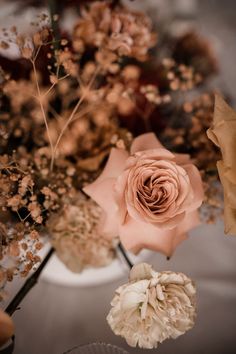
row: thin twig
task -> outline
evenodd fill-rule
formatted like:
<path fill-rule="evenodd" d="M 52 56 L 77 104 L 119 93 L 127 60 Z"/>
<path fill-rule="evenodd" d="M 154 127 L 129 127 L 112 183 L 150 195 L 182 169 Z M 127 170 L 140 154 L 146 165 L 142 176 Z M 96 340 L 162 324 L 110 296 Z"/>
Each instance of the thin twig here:
<path fill-rule="evenodd" d="M 7 313 L 11 316 L 13 315 L 13 314 L 17 309 L 22 300 L 23 300 L 28 293 L 37 283 L 40 275 L 46 265 L 54 252 L 54 248 L 51 248 L 44 259 L 39 266 L 35 272 L 28 278 L 24 284 L 7 307 L 5 311 Z"/>
<path fill-rule="evenodd" d="M 36 61 L 42 46 L 41 44 L 37 49 L 36 53 L 33 59 L 31 59 L 35 62 Z"/>
<path fill-rule="evenodd" d="M 57 78 L 57 82 L 53 83 L 49 88 L 42 96 L 42 97 L 46 97 L 58 83 L 59 82 L 63 80 L 69 76 L 71 75 L 69 74 L 67 74 L 61 77 L 62 78 Z"/>
<path fill-rule="evenodd" d="M 56 21 L 54 15 L 58 15 L 59 11 L 58 7 L 59 3 L 58 1 L 52 0 L 48 0 L 48 6 L 50 14 L 52 30 L 53 30 L 53 36 L 56 40 L 53 46 L 54 46 L 54 51 L 58 50 L 59 49 L 60 33 L 59 24 L 57 19 Z"/>
<path fill-rule="evenodd" d="M 33 66 L 33 70 L 35 78 L 35 82 L 38 96 L 38 101 L 40 106 L 41 112 L 43 116 L 44 123 L 46 127 L 48 139 L 50 144 L 51 152 L 52 155 L 53 153 L 53 146 L 49 131 L 49 129 L 47 119 L 43 105 L 42 101 L 42 97 L 38 81 L 37 77 L 37 73 L 35 64 L 34 60 L 31 60 L 32 66 Z"/>
<path fill-rule="evenodd" d="M 100 67 L 98 66 L 94 73 L 94 74 L 91 80 L 85 90 L 83 94 L 79 99 L 77 103 L 74 108 L 65 124 L 62 129 L 59 135 L 53 150 L 50 169 L 53 170 L 53 168 L 56 152 L 60 141 L 64 133 L 69 125 L 73 119 L 79 107 L 82 103 L 87 95 L 87 94 L 91 88 L 97 76 Z"/>

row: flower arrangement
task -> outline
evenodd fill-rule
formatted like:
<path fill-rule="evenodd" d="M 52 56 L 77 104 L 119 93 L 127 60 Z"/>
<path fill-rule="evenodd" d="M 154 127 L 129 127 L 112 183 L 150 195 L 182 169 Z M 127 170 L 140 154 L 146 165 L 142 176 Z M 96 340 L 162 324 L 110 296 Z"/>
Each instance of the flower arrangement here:
<path fill-rule="evenodd" d="M 207 82 L 218 69 L 218 64 L 207 41 L 192 31 L 177 38 L 159 28 L 155 34 L 150 18 L 143 13 L 126 8 L 120 1 L 92 1 L 86 4 L 80 3 L 78 18 L 70 33 L 63 33 L 57 13 L 50 19 L 45 13 L 39 16 L 29 35 L 19 34 L 16 27 L 2 30 L 1 48 L 6 51 L 13 46 L 17 48 L 20 59 L 12 60 L 0 56 L 1 113 L 0 118 L 0 287 L 3 299 L 5 284 L 19 274 L 25 278 L 41 261 L 38 252 L 43 246 L 45 237 L 51 243 L 61 261 L 73 272 L 81 272 L 86 267 L 100 267 L 109 264 L 116 256 L 116 247 L 138 254 L 144 247 L 171 257 L 179 243 L 187 238 L 187 233 L 202 221 L 213 222 L 222 212 L 221 188 L 218 182 L 217 166 L 224 187 L 226 232 L 236 233 L 235 202 L 231 193 L 235 188 L 235 166 L 232 153 L 235 142 L 235 113 L 226 104 L 220 96 L 216 96 L 216 106 L 214 115 L 214 92 L 209 92 Z M 195 315 L 195 287 L 190 279 L 182 273 L 156 272 L 146 263 L 131 268 L 130 281 L 117 290 L 107 319 L 114 333 L 123 336 L 130 345 L 151 348 L 167 338 L 176 338 L 193 326 Z M 206 130 L 211 140 L 222 149 L 223 158 L 220 162 L 220 152 L 207 137 Z M 225 141 L 230 131 L 231 147 Z M 161 39 L 165 33 L 168 39 L 165 44 Z"/>

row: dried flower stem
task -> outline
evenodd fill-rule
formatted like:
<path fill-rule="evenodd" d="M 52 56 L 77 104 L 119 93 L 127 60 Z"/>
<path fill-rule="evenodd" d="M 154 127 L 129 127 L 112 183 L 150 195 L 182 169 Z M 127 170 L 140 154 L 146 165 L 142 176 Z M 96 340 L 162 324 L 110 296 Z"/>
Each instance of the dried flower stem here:
<path fill-rule="evenodd" d="M 39 84 L 37 77 L 37 73 L 35 64 L 35 60 L 31 60 L 32 65 L 34 74 L 36 87 L 37 91 L 37 97 L 40 107 L 42 115 L 44 120 L 44 125 L 45 123 L 48 138 L 51 150 L 51 153 L 53 157 L 53 146 L 51 138 L 49 131 L 49 129 L 46 114 L 43 106 L 42 97 L 40 89 Z"/>
<path fill-rule="evenodd" d="M 125 260 L 130 268 L 130 270 L 133 266 L 133 263 L 132 263 L 127 255 L 127 254 L 123 247 L 121 243 L 119 243 L 118 246 L 118 248 L 122 254 Z"/>
<path fill-rule="evenodd" d="M 61 139 L 64 133 L 69 125 L 73 120 L 76 113 L 79 107 L 82 103 L 87 95 L 93 84 L 95 80 L 100 69 L 100 66 L 98 66 L 95 71 L 94 74 L 89 83 L 85 89 L 83 94 L 82 95 L 79 99 L 77 103 L 74 108 L 65 124 L 62 129 L 59 135 L 54 148 L 52 152 L 52 156 L 50 168 L 51 172 L 53 169 L 53 167 L 57 149 Z"/>
<path fill-rule="evenodd" d="M 53 0 L 48 0 L 48 6 L 50 14 L 52 30 L 53 30 L 53 35 L 56 40 L 54 44 L 53 43 L 54 49 L 54 50 L 58 50 L 59 48 L 60 32 L 59 25 L 57 20 L 55 20 L 54 16 L 57 15 L 58 15 L 58 5 L 57 1 Z"/>
<path fill-rule="evenodd" d="M 42 271 L 48 262 L 54 252 L 54 248 L 51 248 L 42 262 L 36 271 L 30 276 L 16 295 L 7 307 L 5 311 L 7 313 L 11 316 L 16 311 L 18 307 L 21 302 L 31 289 L 35 285 L 37 284 L 39 277 Z"/>
<path fill-rule="evenodd" d="M 69 74 L 67 74 L 59 78 L 57 78 L 57 82 L 52 84 L 50 88 L 49 86 L 49 88 L 42 96 L 42 97 L 46 97 L 53 89 L 58 82 L 61 81 L 71 75 Z"/>

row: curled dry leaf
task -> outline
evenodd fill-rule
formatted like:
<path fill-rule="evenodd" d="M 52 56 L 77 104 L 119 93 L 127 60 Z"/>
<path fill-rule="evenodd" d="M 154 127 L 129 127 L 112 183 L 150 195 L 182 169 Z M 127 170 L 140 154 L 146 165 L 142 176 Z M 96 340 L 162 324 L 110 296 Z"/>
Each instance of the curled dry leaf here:
<path fill-rule="evenodd" d="M 236 235 L 236 162 L 235 158 L 236 148 L 236 113 L 224 100 L 220 95 L 215 95 L 215 102 L 214 121 L 212 127 L 207 132 L 208 137 L 220 148 L 222 155 L 222 160 L 217 162 L 217 166 L 221 182 L 224 189 L 224 207 L 225 229 L 225 234 L 232 234 Z"/>

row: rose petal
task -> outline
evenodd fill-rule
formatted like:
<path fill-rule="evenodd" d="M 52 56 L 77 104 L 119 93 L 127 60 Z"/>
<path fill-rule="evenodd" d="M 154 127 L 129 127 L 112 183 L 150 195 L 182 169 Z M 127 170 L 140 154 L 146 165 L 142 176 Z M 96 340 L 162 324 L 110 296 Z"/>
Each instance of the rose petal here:
<path fill-rule="evenodd" d="M 149 224 L 135 220 L 130 217 L 128 217 L 125 224 L 119 227 L 119 233 L 121 241 L 125 248 L 130 251 L 136 254 L 143 248 L 145 248 L 157 251 L 163 253 L 168 256 L 171 256 L 175 248 L 182 240 L 186 238 L 186 235 L 182 234 L 176 234 L 176 229 L 170 230 L 163 230 L 156 227 L 151 224 Z"/>
<path fill-rule="evenodd" d="M 127 151 L 120 149 L 112 149 L 109 158 L 105 167 L 102 173 L 94 182 L 83 188 L 84 192 L 98 203 L 106 212 L 110 213 L 111 212 L 114 216 L 117 212 L 118 208 L 115 202 L 114 195 L 114 187 L 116 179 L 122 171 L 126 160 L 128 156 Z"/>
<path fill-rule="evenodd" d="M 116 211 L 112 214 L 111 211 L 109 214 L 105 212 L 103 212 L 101 218 L 100 223 L 97 228 L 99 234 L 103 234 L 104 236 L 105 237 L 110 239 L 114 238 L 118 236 L 119 229 L 118 224 L 118 215 Z"/>
<path fill-rule="evenodd" d="M 174 156 L 175 154 L 175 161 L 178 165 L 182 165 L 191 163 L 191 160 L 190 155 L 186 154 L 175 153 Z"/>
<path fill-rule="evenodd" d="M 131 155 L 141 151 L 152 149 L 161 148 L 163 148 L 162 144 L 161 144 L 154 133 L 145 133 L 147 134 L 143 134 L 134 139 L 133 144 L 132 142 L 130 153 L 131 151 Z"/>
<path fill-rule="evenodd" d="M 204 194 L 202 182 L 200 174 L 198 170 L 193 164 L 189 164 L 184 166 L 183 167 L 187 174 L 192 188 L 188 195 L 188 198 L 186 198 L 184 208 L 189 212 L 193 211 L 200 207 L 202 203 L 204 196 Z M 180 207 L 180 211 L 182 210 Z"/>
<path fill-rule="evenodd" d="M 169 230 L 161 229 L 151 224 L 149 224 L 135 220 L 130 217 L 127 218 L 125 225 L 120 226 L 119 231 L 120 238 L 122 243 L 127 250 L 131 251 L 136 254 L 143 248 L 154 250 L 163 253 L 167 256 L 171 256 L 178 244 L 187 238 L 187 232 L 200 224 L 199 216 L 197 211 L 195 211 L 186 215 L 184 219 L 175 229 Z"/>
<path fill-rule="evenodd" d="M 107 212 L 112 212 L 113 214 L 118 211 L 118 207 L 115 202 L 114 197 L 114 192 L 113 194 L 114 187 L 116 180 L 115 178 L 106 178 L 108 179 L 101 180 L 97 180 L 83 189 L 86 194 L 88 195 Z"/>
<path fill-rule="evenodd" d="M 114 188 L 114 197 L 117 204 L 119 208 L 119 212 L 120 222 L 123 223 L 124 223 L 127 213 L 127 209 L 125 199 L 125 191 L 127 184 L 127 180 L 129 172 L 128 171 L 124 171 L 117 179 Z"/>

